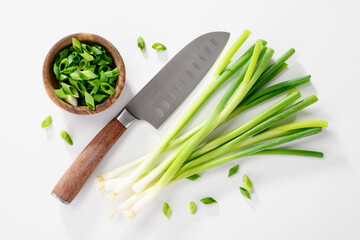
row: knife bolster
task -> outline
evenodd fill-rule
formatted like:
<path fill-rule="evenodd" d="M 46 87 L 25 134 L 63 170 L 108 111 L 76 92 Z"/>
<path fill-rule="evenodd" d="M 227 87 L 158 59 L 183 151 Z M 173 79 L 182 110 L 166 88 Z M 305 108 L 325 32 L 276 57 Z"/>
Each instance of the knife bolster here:
<path fill-rule="evenodd" d="M 128 128 L 134 121 L 139 120 L 133 116 L 125 107 L 116 117 L 117 120 L 124 125 L 125 128 Z"/>

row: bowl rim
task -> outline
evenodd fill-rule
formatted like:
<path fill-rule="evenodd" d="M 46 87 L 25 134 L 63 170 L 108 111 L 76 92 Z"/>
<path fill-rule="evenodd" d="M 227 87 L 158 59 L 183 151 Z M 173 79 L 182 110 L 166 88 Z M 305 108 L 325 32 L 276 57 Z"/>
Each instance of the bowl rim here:
<path fill-rule="evenodd" d="M 114 104 L 119 97 L 124 87 L 125 83 L 125 66 L 122 58 L 120 54 L 113 44 L 104 38 L 98 35 L 90 33 L 75 33 L 66 36 L 61 39 L 54 44 L 47 54 L 44 61 L 42 74 L 43 78 L 43 84 L 45 88 L 47 94 L 54 103 L 62 109 L 71 113 L 82 115 L 86 115 L 95 114 L 103 111 L 107 109 Z M 55 74 L 53 72 L 53 62 L 56 55 L 59 52 L 63 49 L 68 47 L 72 45 L 72 40 L 73 36 L 82 42 L 89 42 L 103 46 L 113 59 L 120 73 L 119 73 L 115 87 L 115 94 L 111 95 L 106 101 L 97 105 L 95 110 L 90 109 L 88 106 L 74 106 L 58 98 L 54 91 L 55 89 L 51 82 L 51 78 L 55 78 Z"/>

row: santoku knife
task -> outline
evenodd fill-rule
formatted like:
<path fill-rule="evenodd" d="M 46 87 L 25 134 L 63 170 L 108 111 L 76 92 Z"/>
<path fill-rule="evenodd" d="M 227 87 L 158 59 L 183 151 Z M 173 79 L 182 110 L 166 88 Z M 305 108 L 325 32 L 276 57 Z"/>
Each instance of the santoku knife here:
<path fill-rule="evenodd" d="M 123 133 L 135 120 L 145 120 L 158 129 L 162 124 L 170 115 L 183 101 L 196 86 L 209 70 L 226 44 L 230 34 L 226 32 L 212 32 L 202 35 L 191 42 L 185 47 L 163 67 L 141 91 L 126 105 L 122 111 L 103 128 L 87 146 L 68 169 L 59 181 L 53 190 L 52 195 L 56 197 L 63 203 L 68 204 L 74 199 L 90 175 L 104 156 Z"/>

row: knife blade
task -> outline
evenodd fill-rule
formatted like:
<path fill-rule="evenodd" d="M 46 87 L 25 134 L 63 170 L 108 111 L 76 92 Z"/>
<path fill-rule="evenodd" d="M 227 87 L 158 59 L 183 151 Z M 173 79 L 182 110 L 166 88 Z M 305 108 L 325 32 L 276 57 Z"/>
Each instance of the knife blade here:
<path fill-rule="evenodd" d="M 230 34 L 226 32 L 213 32 L 202 35 L 191 42 L 186 46 L 167 63 L 151 80 L 125 107 L 121 112 L 102 129 L 81 153 L 73 163 L 67 170 L 52 191 L 52 195 L 59 199 L 63 203 L 68 204 L 74 199 L 93 171 L 101 160 L 117 140 L 132 123 L 137 120 L 146 120 L 157 129 L 183 101 L 202 79 L 211 67 L 224 47 L 228 39 Z"/>

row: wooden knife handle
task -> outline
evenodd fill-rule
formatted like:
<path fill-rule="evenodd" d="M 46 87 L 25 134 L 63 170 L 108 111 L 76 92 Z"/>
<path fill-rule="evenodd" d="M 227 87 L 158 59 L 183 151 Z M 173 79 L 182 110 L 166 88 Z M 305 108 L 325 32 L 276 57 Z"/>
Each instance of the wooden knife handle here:
<path fill-rule="evenodd" d="M 67 170 L 52 191 L 52 195 L 55 195 L 61 202 L 68 204 L 74 199 L 86 181 L 99 163 L 105 155 L 124 132 L 125 132 L 126 128 L 120 121 L 115 118 L 109 122 L 95 137 L 80 154 L 73 163 Z"/>

